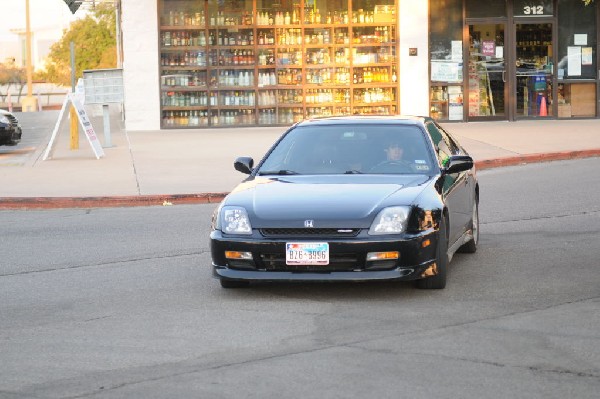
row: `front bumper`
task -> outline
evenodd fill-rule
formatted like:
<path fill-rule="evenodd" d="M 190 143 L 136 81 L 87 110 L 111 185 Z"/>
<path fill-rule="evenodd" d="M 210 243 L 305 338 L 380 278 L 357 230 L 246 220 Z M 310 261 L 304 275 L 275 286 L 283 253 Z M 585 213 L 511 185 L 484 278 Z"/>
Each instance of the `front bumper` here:
<path fill-rule="evenodd" d="M 218 266 L 213 264 L 213 276 L 220 279 L 269 282 L 296 281 L 314 282 L 339 281 L 359 282 L 363 281 L 396 280 L 410 281 L 430 276 L 435 274 L 435 260 L 430 260 L 424 264 L 411 267 L 399 267 L 392 270 L 372 271 L 366 270 L 362 270 L 343 272 L 338 271 L 330 272 L 283 272 L 239 270 Z"/>
<path fill-rule="evenodd" d="M 16 144 L 20 142 L 22 134 L 22 130 L 19 125 L 16 127 L 0 127 L 0 144 Z"/>
<path fill-rule="evenodd" d="M 365 236 L 343 239 L 309 238 L 268 239 L 259 237 L 255 234 L 250 238 L 226 237 L 219 231 L 212 231 L 211 236 L 211 249 L 213 272 L 214 277 L 227 280 L 252 281 L 314 281 L 345 281 L 414 280 L 431 276 L 437 273 L 436 261 L 437 231 L 431 230 L 420 234 L 386 238 Z M 330 253 L 330 266 L 290 266 L 285 264 L 285 242 L 303 242 L 325 241 L 329 243 Z M 399 260 L 373 261 L 366 262 L 367 253 L 377 251 L 397 251 L 401 254 Z M 225 258 L 224 251 L 243 251 L 252 253 L 252 260 L 242 261 Z"/>

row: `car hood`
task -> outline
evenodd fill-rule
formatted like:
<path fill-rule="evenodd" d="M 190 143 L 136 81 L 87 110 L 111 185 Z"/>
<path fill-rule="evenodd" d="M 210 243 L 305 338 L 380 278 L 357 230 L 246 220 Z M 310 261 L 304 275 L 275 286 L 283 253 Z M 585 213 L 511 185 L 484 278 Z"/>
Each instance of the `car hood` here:
<path fill-rule="evenodd" d="M 369 227 L 374 217 L 383 207 L 395 205 L 411 205 L 430 180 L 430 176 L 418 175 L 396 176 L 374 175 L 322 175 L 313 176 L 255 177 L 241 184 L 228 196 L 223 204 L 243 206 L 248 212 L 253 228 L 278 227 L 304 227 L 304 220 L 314 220 L 314 228 L 323 227 Z"/>

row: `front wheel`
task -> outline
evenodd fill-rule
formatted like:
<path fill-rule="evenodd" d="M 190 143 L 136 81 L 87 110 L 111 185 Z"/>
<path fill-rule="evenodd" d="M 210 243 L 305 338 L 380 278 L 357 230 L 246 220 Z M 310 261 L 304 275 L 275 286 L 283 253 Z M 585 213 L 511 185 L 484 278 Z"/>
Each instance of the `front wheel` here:
<path fill-rule="evenodd" d="M 442 218 L 442 222 L 440 224 L 438 236 L 436 264 L 437 274 L 433 276 L 418 280 L 416 280 L 416 287 L 420 289 L 442 289 L 446 286 L 448 262 L 448 242 L 446 224 L 447 224 L 445 218 Z"/>

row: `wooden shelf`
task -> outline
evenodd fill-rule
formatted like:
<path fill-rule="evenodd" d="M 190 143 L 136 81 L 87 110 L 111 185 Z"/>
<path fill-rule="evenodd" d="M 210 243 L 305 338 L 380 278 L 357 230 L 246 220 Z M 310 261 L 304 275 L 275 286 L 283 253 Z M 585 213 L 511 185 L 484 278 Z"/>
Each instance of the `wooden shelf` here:
<path fill-rule="evenodd" d="M 182 75 L 183 81 L 203 79 L 207 85 L 199 86 L 160 86 L 162 95 L 185 97 L 187 101 L 196 92 L 203 93 L 203 101 L 208 101 L 209 105 L 177 106 L 163 104 L 173 102 L 173 97 L 163 98 L 161 108 L 163 126 L 171 128 L 192 127 L 250 125 L 262 126 L 288 123 L 313 115 L 336 115 L 341 113 L 374 112 L 394 113 L 399 107 L 399 84 L 391 80 L 392 73 L 397 73 L 399 44 L 392 41 L 376 41 L 376 36 L 385 29 L 392 39 L 397 36 L 397 21 L 353 23 L 351 17 L 349 23 L 270 25 L 210 24 L 207 17 L 205 25 L 191 25 L 161 24 L 159 49 L 162 57 L 179 62 L 186 57 L 202 59 L 206 65 L 160 65 L 161 76 Z M 364 83 L 353 83 L 355 75 L 369 74 L 368 68 L 378 68 L 377 73 L 390 76 L 390 81 Z M 276 82 L 290 78 L 280 76 L 281 72 L 290 73 L 295 84 L 259 85 L 265 74 L 275 73 Z M 222 105 L 225 97 L 235 92 L 252 98 L 251 105 Z M 235 50 L 252 52 L 244 56 L 254 60 L 252 64 L 222 64 L 224 58 L 230 63 Z M 325 92 L 328 100 L 334 98 L 339 100 L 340 90 L 346 91 L 347 101 L 306 102 L 307 96 Z M 394 101 L 363 102 L 365 92 L 373 93 L 372 89 L 381 90 Z M 221 85 L 225 71 L 229 71 L 229 79 L 250 81 L 252 85 Z M 195 45 L 165 46 L 163 41 L 172 39 L 175 34 L 177 40 L 193 40 Z M 277 102 L 286 91 L 300 92 L 291 97 L 287 93 L 285 98 L 302 98 L 302 102 Z M 231 44 L 209 45 L 219 40 L 248 40 L 248 44 Z M 340 49 L 348 49 L 349 60 L 344 63 L 336 62 Z M 198 123 L 192 111 L 206 112 L 207 123 Z M 306 58 L 323 57 L 331 62 L 308 64 Z M 286 58 L 298 62 L 294 64 L 283 64 L 277 57 L 287 53 Z M 210 15 L 208 2 L 200 2 L 204 17 Z M 266 54 L 275 64 L 259 64 L 259 58 Z M 165 21 L 165 2 L 159 0 L 159 13 Z M 242 20 L 242 15 L 233 15 L 232 11 L 223 9 L 228 18 Z M 276 103 L 265 105 L 264 95 L 274 96 Z M 254 1 L 252 13 L 256 22 L 258 14 L 257 1 Z M 386 53 L 380 62 L 357 63 L 357 61 L 381 60 L 382 53 Z M 305 10 L 302 6 L 299 18 L 304 19 Z M 351 15 L 352 9 L 338 10 Z M 359 42 L 372 37 L 373 42 Z M 354 60 L 352 48 L 357 50 Z M 290 44 L 281 44 L 286 39 Z M 264 43 L 265 39 L 274 43 Z"/>

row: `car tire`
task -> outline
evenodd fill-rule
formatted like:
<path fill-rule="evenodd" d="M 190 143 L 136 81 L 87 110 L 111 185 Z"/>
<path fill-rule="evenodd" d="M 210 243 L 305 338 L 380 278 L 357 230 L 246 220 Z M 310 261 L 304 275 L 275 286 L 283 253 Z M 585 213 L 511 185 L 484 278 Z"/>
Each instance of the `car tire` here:
<path fill-rule="evenodd" d="M 444 289 L 446 285 L 448 262 L 448 242 L 446 224 L 447 226 L 445 216 L 440 224 L 437 251 L 436 267 L 437 265 L 437 275 L 418 280 L 416 280 L 416 287 L 419 289 Z"/>
<path fill-rule="evenodd" d="M 457 252 L 466 253 L 474 253 L 476 252 L 479 239 L 479 226 L 478 203 L 477 198 L 474 203 L 473 210 L 471 225 L 471 229 L 473 233 L 473 239 L 464 244 L 459 248 Z"/>
<path fill-rule="evenodd" d="M 222 288 L 230 289 L 231 288 L 240 288 L 247 287 L 249 286 L 249 282 L 245 281 L 234 280 L 220 279 L 220 283 Z"/>

